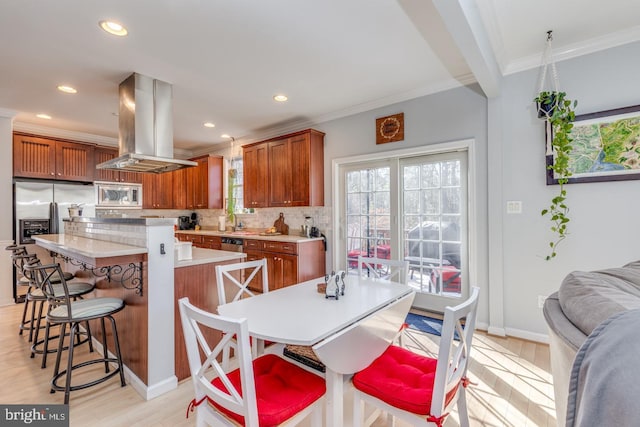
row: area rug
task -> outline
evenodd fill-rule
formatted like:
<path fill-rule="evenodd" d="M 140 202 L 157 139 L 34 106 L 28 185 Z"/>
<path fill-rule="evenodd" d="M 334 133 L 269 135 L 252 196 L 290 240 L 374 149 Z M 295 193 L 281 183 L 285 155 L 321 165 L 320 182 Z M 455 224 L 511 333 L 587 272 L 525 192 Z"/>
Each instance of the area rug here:
<path fill-rule="evenodd" d="M 442 320 L 420 315 L 412 313 L 409 313 L 406 318 L 405 323 L 408 324 L 410 329 L 418 330 L 427 333 L 439 336 L 441 335 L 442 325 Z"/>

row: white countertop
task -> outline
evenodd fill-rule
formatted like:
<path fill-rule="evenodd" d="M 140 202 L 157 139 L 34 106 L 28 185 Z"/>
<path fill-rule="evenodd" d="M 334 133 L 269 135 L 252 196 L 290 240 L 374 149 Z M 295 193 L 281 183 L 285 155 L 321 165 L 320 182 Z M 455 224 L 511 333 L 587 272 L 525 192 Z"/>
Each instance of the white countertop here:
<path fill-rule="evenodd" d="M 318 237 L 308 238 L 297 234 L 281 235 L 260 235 L 260 233 L 256 231 L 247 231 L 225 232 L 214 230 L 176 230 L 175 233 L 209 236 L 214 236 L 235 238 L 260 240 L 277 241 L 293 243 L 300 243 L 319 240 L 322 240 L 322 237 Z"/>
<path fill-rule="evenodd" d="M 239 252 L 217 250 L 193 247 L 192 250 L 192 259 L 175 261 L 175 268 L 185 267 L 210 263 L 215 263 L 219 262 L 232 261 L 242 262 L 246 258 L 246 254 Z"/>
<path fill-rule="evenodd" d="M 148 252 L 146 247 L 140 247 L 123 244 L 92 239 L 65 234 L 50 234 L 46 235 L 34 235 L 33 237 L 39 246 L 49 250 L 71 256 L 75 254 L 90 258 L 101 258 L 143 254 Z"/>

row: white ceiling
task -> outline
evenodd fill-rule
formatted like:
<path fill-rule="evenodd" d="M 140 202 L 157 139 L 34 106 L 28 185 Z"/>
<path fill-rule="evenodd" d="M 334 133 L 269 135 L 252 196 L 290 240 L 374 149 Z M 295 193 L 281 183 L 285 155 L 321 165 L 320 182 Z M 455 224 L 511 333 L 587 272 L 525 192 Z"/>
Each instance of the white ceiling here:
<path fill-rule="evenodd" d="M 640 1 L 636 0 L 292 0 L 124 0 L 95 1 L 59 0 L 7 0 L 0 2 L 0 109 L 16 111 L 15 126 L 19 129 L 59 129 L 117 139 L 118 84 L 135 71 L 173 84 L 175 148 L 198 152 L 224 142 L 223 133 L 247 140 L 262 137 L 477 81 L 487 94 L 494 96 L 499 76 L 539 65 L 547 30 L 554 29 L 554 53 L 561 59 L 640 40 Z M 120 39 L 100 31 L 98 20 L 115 19 L 129 28 L 129 36 Z M 58 84 L 70 84 L 79 90 L 74 96 L 56 91 Z M 277 93 L 287 94 L 289 101 L 281 105 L 271 99 Z M 52 115 L 52 121 L 35 118 L 41 112 Z M 206 120 L 217 124 L 213 130 L 201 126 Z"/>

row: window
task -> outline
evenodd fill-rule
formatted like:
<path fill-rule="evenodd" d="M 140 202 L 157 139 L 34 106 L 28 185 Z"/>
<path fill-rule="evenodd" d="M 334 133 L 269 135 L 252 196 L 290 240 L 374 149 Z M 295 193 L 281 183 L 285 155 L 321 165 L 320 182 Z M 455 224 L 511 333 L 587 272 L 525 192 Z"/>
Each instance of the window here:
<path fill-rule="evenodd" d="M 244 209 L 243 202 L 243 160 L 241 156 L 237 157 L 233 157 L 229 162 L 228 183 L 228 198 L 227 202 L 232 204 L 227 206 L 231 206 L 231 211 L 234 213 L 242 213 Z"/>

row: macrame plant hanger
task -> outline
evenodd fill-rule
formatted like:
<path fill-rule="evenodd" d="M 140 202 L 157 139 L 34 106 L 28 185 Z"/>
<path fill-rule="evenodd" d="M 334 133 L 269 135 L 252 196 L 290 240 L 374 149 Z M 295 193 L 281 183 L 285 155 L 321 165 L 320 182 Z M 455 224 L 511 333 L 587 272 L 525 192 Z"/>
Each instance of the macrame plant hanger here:
<path fill-rule="evenodd" d="M 542 93 L 544 90 L 547 72 L 549 67 L 551 68 L 552 89 L 551 92 L 559 92 L 559 79 L 552 51 L 553 31 L 549 30 L 547 33 L 545 49 L 543 53 L 541 67 L 541 71 L 538 90 L 538 94 Z M 546 126 L 549 127 L 551 126 L 549 119 L 550 115 L 555 107 L 558 99 L 556 97 L 550 109 L 544 109 L 540 103 L 537 106 L 538 117 L 546 120 Z M 547 155 L 553 155 L 553 150 L 552 145 L 549 140 L 547 143 L 546 152 Z M 551 134 L 547 131 L 547 135 Z"/>

